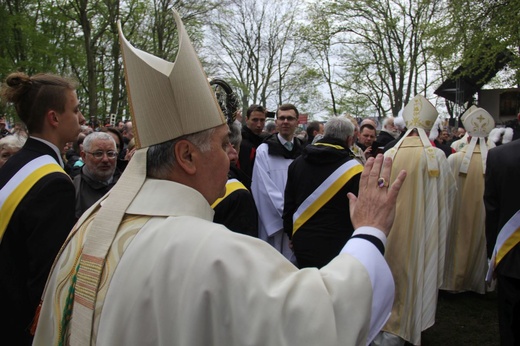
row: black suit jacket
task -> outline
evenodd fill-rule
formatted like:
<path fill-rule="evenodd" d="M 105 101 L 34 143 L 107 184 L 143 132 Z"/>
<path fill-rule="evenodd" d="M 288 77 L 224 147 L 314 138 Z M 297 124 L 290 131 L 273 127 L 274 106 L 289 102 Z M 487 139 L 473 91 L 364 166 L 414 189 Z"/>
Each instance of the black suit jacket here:
<path fill-rule="evenodd" d="M 74 187 L 70 178 L 64 173 L 51 173 L 40 179 L 23 198 L 14 211 L 0 244 L 0 310 L 5 317 L 0 325 L 0 334 L 3 342 L 7 345 L 31 345 L 32 339 L 28 331 L 54 259 L 75 222 L 74 209 Z M 29 138 L 22 149 L 8 160 L 0 170 L 0 190 L 18 170 L 31 160 L 46 154 L 50 155 L 58 162 L 58 157 L 52 148 L 37 140 Z"/>
<path fill-rule="evenodd" d="M 255 202 L 249 190 L 239 189 L 230 194 L 219 203 L 214 209 L 214 222 L 225 225 L 229 230 L 239 233 L 249 235 L 254 237 L 258 237 L 258 215 Z M 243 183 L 241 180 L 241 171 L 235 166 L 232 163 L 227 177 L 236 179 Z"/>
<path fill-rule="evenodd" d="M 243 126 L 241 131 L 242 139 L 240 146 L 238 161 L 238 166 L 243 173 L 245 178 L 241 182 L 245 185 L 247 189 L 251 190 L 251 185 L 252 173 L 254 165 L 254 161 L 256 156 L 256 150 L 259 145 L 263 142 L 263 136 L 256 135 L 255 133 L 246 126 Z"/>
<path fill-rule="evenodd" d="M 488 153 L 486 168 L 484 200 L 486 209 L 486 227 L 487 249 L 488 257 L 490 258 L 495 244 L 498 233 L 505 224 L 520 208 L 520 140 L 516 140 L 492 149 Z M 518 244 L 503 258 L 496 270 L 497 273 L 502 275 L 520 279 L 520 244 Z"/>

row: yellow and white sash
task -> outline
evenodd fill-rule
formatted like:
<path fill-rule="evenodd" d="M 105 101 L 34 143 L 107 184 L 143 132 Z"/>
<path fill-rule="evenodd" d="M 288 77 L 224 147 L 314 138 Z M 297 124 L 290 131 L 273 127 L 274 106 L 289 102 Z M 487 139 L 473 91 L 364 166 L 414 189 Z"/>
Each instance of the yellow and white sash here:
<path fill-rule="evenodd" d="M 219 198 L 210 206 L 214 209 L 218 204 L 232 193 L 240 189 L 247 189 L 241 182 L 236 179 L 229 179 L 226 184 L 226 191 L 224 196 L 220 198 Z"/>
<path fill-rule="evenodd" d="M 349 160 L 337 169 L 312 193 L 308 196 L 293 215 L 293 229 L 292 234 L 294 235 L 299 228 L 306 222 L 320 209 L 354 176 L 363 171 L 363 166 L 356 160 Z"/>
<path fill-rule="evenodd" d="M 517 245 L 520 241 L 520 210 L 518 210 L 508 222 L 503 226 L 498 235 L 496 242 L 489 265 L 489 268 L 486 277 L 486 282 L 491 282 L 494 270 L 509 251 Z"/>
<path fill-rule="evenodd" d="M 34 185 L 43 177 L 50 173 L 59 172 L 66 174 L 62 167 L 49 155 L 44 155 L 34 159 L 23 166 L 6 184 L 0 191 L 0 244 L 7 227 L 14 212 L 21 201 Z"/>

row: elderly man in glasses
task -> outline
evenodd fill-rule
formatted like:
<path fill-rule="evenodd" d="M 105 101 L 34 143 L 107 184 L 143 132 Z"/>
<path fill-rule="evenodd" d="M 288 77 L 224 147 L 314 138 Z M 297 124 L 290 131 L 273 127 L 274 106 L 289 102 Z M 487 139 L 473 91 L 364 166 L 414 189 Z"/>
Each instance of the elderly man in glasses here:
<path fill-rule="evenodd" d="M 94 132 L 85 137 L 80 155 L 84 163 L 80 173 L 74 177 L 74 184 L 76 192 L 76 204 L 75 213 L 78 218 L 91 206 L 111 189 L 118 180 L 120 173 L 116 168 L 118 154 L 115 141 L 112 136 L 104 132 Z"/>

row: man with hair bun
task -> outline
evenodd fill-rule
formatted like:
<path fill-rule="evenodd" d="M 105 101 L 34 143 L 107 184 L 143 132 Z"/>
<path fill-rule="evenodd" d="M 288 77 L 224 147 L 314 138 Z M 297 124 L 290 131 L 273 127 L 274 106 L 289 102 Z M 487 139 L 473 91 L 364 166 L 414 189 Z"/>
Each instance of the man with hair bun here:
<path fill-rule="evenodd" d="M 3 343 L 11 345 L 29 345 L 33 341 L 29 329 L 49 272 L 54 259 L 76 220 L 74 214 L 74 187 L 71 180 L 63 169 L 63 162 L 59 152 L 67 142 L 75 141 L 80 131 L 80 126 L 85 120 L 79 108 L 79 104 L 74 83 L 64 78 L 49 74 L 39 74 L 31 77 L 20 72 L 10 74 L 2 88 L 1 94 L 4 101 L 13 103 L 19 117 L 27 126 L 29 137 L 21 150 L 10 158 L 0 171 L 0 309 L 5 317 L 0 327 Z"/>

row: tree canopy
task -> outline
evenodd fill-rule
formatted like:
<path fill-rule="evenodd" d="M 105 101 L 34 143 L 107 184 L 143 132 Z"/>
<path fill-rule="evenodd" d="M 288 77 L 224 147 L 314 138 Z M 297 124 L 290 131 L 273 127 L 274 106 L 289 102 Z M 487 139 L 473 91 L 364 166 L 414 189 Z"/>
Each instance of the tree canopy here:
<path fill-rule="evenodd" d="M 208 75 L 217 76 L 229 82 L 240 96 L 243 108 L 253 103 L 259 103 L 273 110 L 279 104 L 289 102 L 296 104 L 300 111 L 315 116 L 331 116 L 347 113 L 360 117 L 396 115 L 415 94 L 421 93 L 435 102 L 434 89 L 459 66 L 472 66 L 473 70 L 486 69 L 498 52 L 509 51 L 511 60 L 504 71 L 491 82 L 493 86 L 520 87 L 520 0 L 352 0 L 300 1 L 234 0 L 150 0 L 72 0 L 5 0 L 0 3 L 0 76 L 2 82 L 10 72 L 23 71 L 30 75 L 40 72 L 49 72 L 73 77 L 80 82 L 79 95 L 86 118 L 93 122 L 103 123 L 114 113 L 118 119 L 129 116 L 116 23 L 120 21 L 126 36 L 136 47 L 173 62 L 177 47 L 176 28 L 170 9 L 175 8 L 180 12 Z M 453 113 L 453 106 L 444 100 L 436 100 L 439 107 L 448 106 L 440 112 Z M 14 110 L 1 102 L 0 112 L 14 115 Z"/>

